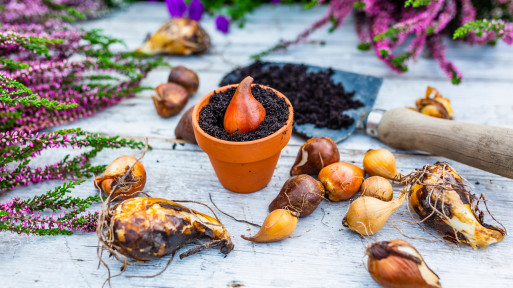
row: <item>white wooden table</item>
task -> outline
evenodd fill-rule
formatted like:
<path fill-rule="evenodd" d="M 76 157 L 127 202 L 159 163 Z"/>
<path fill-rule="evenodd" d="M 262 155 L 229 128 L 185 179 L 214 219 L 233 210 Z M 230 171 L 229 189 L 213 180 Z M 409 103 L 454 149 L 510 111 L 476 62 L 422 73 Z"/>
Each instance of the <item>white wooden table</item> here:
<path fill-rule="evenodd" d="M 324 201 L 311 216 L 300 220 L 293 237 L 277 243 L 257 244 L 240 239 L 240 234 L 249 235 L 257 231 L 255 227 L 236 222 L 220 214 L 221 219 L 232 236 L 236 248 L 226 258 L 216 250 L 209 250 L 183 260 L 175 260 L 164 274 L 152 279 L 125 277 L 129 275 L 145 276 L 157 273 L 166 265 L 168 258 L 129 267 L 125 275 L 111 280 L 114 287 L 377 287 L 366 270 L 365 242 L 340 223 L 350 202 L 329 203 Z M 356 49 L 357 39 L 351 18 L 342 28 L 330 35 L 324 28 L 310 38 L 325 41 L 325 46 L 312 42 L 291 48 L 288 52 L 275 54 L 267 59 L 312 64 L 379 76 L 385 79 L 375 107 L 388 108 L 412 106 L 417 98 L 422 97 L 428 85 L 434 86 L 453 102 L 456 120 L 513 128 L 513 49 L 502 44 L 492 48 L 452 44 L 447 54 L 464 73 L 465 83 L 454 87 L 433 60 L 425 58 L 410 66 L 410 72 L 397 76 L 377 59 L 373 51 L 361 52 Z M 196 145 L 172 146 L 173 132 L 179 118 L 161 119 L 156 114 L 148 91 L 84 120 L 57 128 L 79 127 L 91 131 L 130 137 L 148 137 L 153 148 L 142 161 L 148 172 L 146 191 L 153 196 L 171 199 L 192 199 L 208 203 L 209 192 L 219 207 L 237 217 L 261 224 L 267 213 L 267 207 L 288 177 L 289 170 L 304 139 L 294 136 L 283 151 L 272 180 L 264 190 L 247 195 L 228 192 L 218 182 L 206 155 Z M 95 233 L 77 233 L 71 236 L 37 237 L 0 232 L 0 287 L 99 287 L 107 277 L 106 269 L 98 267 L 96 251 L 97 240 Z M 250 64 L 249 56 L 273 45 L 281 38 L 291 39 L 324 13 L 324 7 L 304 11 L 300 6 L 265 6 L 250 16 L 244 30 L 233 26 L 230 34 L 224 35 L 215 31 L 213 18 L 207 17 L 201 22 L 212 38 L 213 48 L 208 55 L 167 58 L 172 65 L 182 64 L 197 71 L 201 82 L 199 91 L 187 105 L 192 106 L 200 97 L 216 87 L 223 75 L 239 65 Z M 513 239 L 508 234 L 502 242 L 483 251 L 476 251 L 468 246 L 421 240 L 407 240 L 418 248 L 431 268 L 439 274 L 443 287 L 507 287 L 513 280 Z M 131 50 L 139 47 L 148 32 L 153 32 L 169 18 L 163 3 L 137 3 L 105 18 L 83 24 L 88 28 L 102 28 L 108 33 L 125 40 Z M 491 211 L 508 229 L 513 227 L 513 180 L 487 173 L 458 163 L 451 164 L 475 186 L 475 193 L 486 193 Z M 366 150 L 386 146 L 360 132 L 339 145 L 342 160 L 360 165 Z M 408 151 L 396 151 L 399 172 L 405 173 L 444 158 Z M 17 189 L 0 195 L 0 202 L 18 195 L 24 198 L 40 194 L 60 183 L 56 181 Z M 387 224 L 372 240 L 404 239 L 396 229 Z M 98 164 L 109 163 L 118 156 L 136 152 L 129 150 L 103 152 L 93 161 Z M 161 69 L 150 74 L 143 84 L 155 86 L 167 80 L 168 69 Z M 417 226 L 404 223 L 397 224 L 409 236 L 430 237 Z M 75 190 L 76 195 L 86 196 L 96 193 L 89 180 Z M 53 152 L 42 155 L 40 163 L 60 159 L 67 151 Z M 410 219 L 405 204 L 392 216 L 390 220 Z M 112 259 L 106 259 L 113 271 L 119 271 L 121 265 Z"/>

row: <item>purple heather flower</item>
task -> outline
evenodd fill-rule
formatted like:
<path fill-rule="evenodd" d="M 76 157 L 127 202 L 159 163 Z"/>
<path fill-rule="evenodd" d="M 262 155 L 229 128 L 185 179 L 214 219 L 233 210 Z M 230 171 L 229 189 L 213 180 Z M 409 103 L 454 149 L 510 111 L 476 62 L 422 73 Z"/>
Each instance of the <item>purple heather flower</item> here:
<path fill-rule="evenodd" d="M 226 17 L 222 15 L 218 15 L 215 20 L 217 29 L 223 33 L 227 34 L 229 32 L 229 28 L 230 20 Z"/>
<path fill-rule="evenodd" d="M 271 4 L 279 4 L 281 1 L 282 0 L 271 0 Z"/>
<path fill-rule="evenodd" d="M 200 21 L 202 17 L 204 10 L 204 6 L 202 2 L 198 0 L 192 0 L 190 4 L 189 9 L 188 18 L 193 20 Z"/>
<path fill-rule="evenodd" d="M 183 17 L 185 14 L 187 10 L 187 7 L 184 1 L 182 0 L 165 0 L 166 4 L 167 4 L 168 10 L 171 16 L 174 17 Z"/>

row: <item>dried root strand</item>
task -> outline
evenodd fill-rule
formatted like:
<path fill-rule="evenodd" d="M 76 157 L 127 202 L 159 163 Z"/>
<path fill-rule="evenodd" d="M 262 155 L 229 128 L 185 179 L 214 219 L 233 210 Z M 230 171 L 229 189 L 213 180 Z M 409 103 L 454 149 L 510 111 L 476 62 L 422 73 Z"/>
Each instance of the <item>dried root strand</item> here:
<path fill-rule="evenodd" d="M 179 249 L 187 244 L 206 239 L 210 240 L 193 248 L 180 255 L 180 259 L 196 254 L 207 248 L 219 248 L 223 254 L 229 254 L 233 248 L 233 244 L 229 235 L 225 228 L 217 219 L 195 211 L 172 201 L 158 198 L 138 197 L 126 200 L 111 207 L 108 201 L 104 202 L 97 230 L 98 239 L 101 244 L 98 248 L 99 261 L 109 270 L 109 285 L 111 276 L 108 266 L 101 257 L 104 248 L 117 260 L 123 263 L 122 272 L 126 270 L 127 266 L 133 264 L 161 258 L 174 253 Z M 192 202 L 207 206 L 209 205 L 194 201 L 180 200 L 184 202 Z"/>
<path fill-rule="evenodd" d="M 102 265 L 107 269 L 108 276 L 102 286 L 108 283 L 111 288 L 111 279 L 120 275 L 125 271 L 127 266 L 139 262 L 137 261 L 129 261 L 127 257 L 116 251 L 115 247 L 109 244 L 113 242 L 112 233 L 107 233 L 107 231 L 114 231 L 113 223 L 109 221 L 115 213 L 111 208 L 111 203 L 120 197 L 118 190 L 128 177 L 132 177 L 132 172 L 135 167 L 145 155 L 148 149 L 148 139 L 144 138 L 145 148 L 140 152 L 140 156 L 136 160 L 124 173 L 114 185 L 112 185 L 112 191 L 104 201 L 102 195 L 102 189 L 95 184 L 99 191 L 99 196 L 103 201 L 98 217 L 96 232 L 98 238 L 97 255 L 99 259 L 98 268 Z M 103 251 L 105 250 L 109 251 L 110 255 L 123 264 L 121 268 L 121 272 L 113 276 L 107 263 L 103 259 Z M 139 192 L 135 191 L 133 197 Z"/>
<path fill-rule="evenodd" d="M 261 225 L 245 220 L 241 219 L 239 219 L 225 212 L 218 207 L 213 200 L 211 194 L 209 194 L 209 197 L 211 202 L 218 211 L 219 211 L 224 215 L 229 217 L 235 221 L 248 224 L 257 227 L 261 228 Z"/>

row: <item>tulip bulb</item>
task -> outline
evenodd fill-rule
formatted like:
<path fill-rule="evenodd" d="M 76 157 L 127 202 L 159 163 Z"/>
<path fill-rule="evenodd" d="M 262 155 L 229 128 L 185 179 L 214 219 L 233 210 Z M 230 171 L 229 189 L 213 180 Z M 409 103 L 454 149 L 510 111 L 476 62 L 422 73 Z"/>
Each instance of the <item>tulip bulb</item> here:
<path fill-rule="evenodd" d="M 188 101 L 189 97 L 187 90 L 181 86 L 177 84 L 173 83 L 165 83 L 160 85 L 155 88 L 156 94 L 152 97 L 157 114 L 163 118 L 168 118 L 177 114 L 185 107 Z"/>
<path fill-rule="evenodd" d="M 370 149 L 365 155 L 363 161 L 364 170 L 371 176 L 380 176 L 392 180 L 400 181 L 401 177 L 396 168 L 396 161 L 394 155 L 389 151 L 385 149 L 378 149 L 374 150 Z"/>
<path fill-rule="evenodd" d="M 322 168 L 318 176 L 319 181 L 325 186 L 327 198 L 332 201 L 340 201 L 349 199 L 356 193 L 358 192 L 363 181 L 364 171 L 360 168 L 352 164 L 343 162 L 337 162 Z"/>
<path fill-rule="evenodd" d="M 197 92 L 199 85 L 199 77 L 194 71 L 187 68 L 181 65 L 179 65 L 172 68 L 168 77 L 168 83 L 175 83 L 181 86 L 187 90 L 189 96 Z"/>
<path fill-rule="evenodd" d="M 226 110 L 224 118 L 224 128 L 230 135 L 236 132 L 240 133 L 254 132 L 265 119 L 266 112 L 262 104 L 253 97 L 251 90 L 251 85 L 253 81 L 252 77 L 249 76 L 244 79 L 241 82 L 238 86 L 231 101 Z"/>
<path fill-rule="evenodd" d="M 409 201 L 410 205 L 422 221 L 442 234 L 446 240 L 457 243 L 467 243 L 474 248 L 485 248 L 492 244 L 502 241 L 505 235 L 505 231 L 503 229 L 484 223 L 483 218 L 483 214 L 478 208 L 477 197 L 467 190 L 462 178 L 447 162 L 438 162 L 433 165 L 427 165 L 422 169 L 419 170 L 412 176 L 415 182 L 410 189 Z"/>
<path fill-rule="evenodd" d="M 324 197 L 325 189 L 322 183 L 308 175 L 303 174 L 292 177 L 285 182 L 277 197 L 273 200 L 269 206 L 269 212 L 278 209 L 285 209 L 294 211 L 299 213 L 299 217 L 305 217 L 313 213 Z"/>
<path fill-rule="evenodd" d="M 386 288 L 402 288 L 406 287 L 425 288 L 441 288 L 440 280 L 437 274 L 429 268 L 418 251 L 412 245 L 405 241 L 401 240 L 392 240 L 377 242 L 372 244 L 367 248 L 368 262 L 368 270 L 372 278 L 380 285 Z"/>
<path fill-rule="evenodd" d="M 393 188 L 390 182 L 386 179 L 380 176 L 373 176 L 364 180 L 362 184 L 360 189 L 363 196 L 368 196 L 376 198 L 385 201 L 391 201 L 393 197 Z"/>
<path fill-rule="evenodd" d="M 146 181 L 146 174 L 144 166 L 137 158 L 130 156 L 123 156 L 114 160 L 106 169 L 103 176 L 95 177 L 94 186 L 100 189 L 108 195 L 114 192 L 114 195 L 110 198 L 122 200 L 134 197 L 144 188 Z M 124 175 L 131 169 L 130 174 Z"/>
<path fill-rule="evenodd" d="M 259 232 L 252 237 L 240 236 L 246 240 L 256 242 L 273 242 L 282 240 L 290 236 L 294 231 L 296 227 L 298 221 L 298 217 L 297 213 L 288 210 L 282 209 L 278 209 L 271 212 L 266 218 L 263 223 Z"/>
<path fill-rule="evenodd" d="M 175 137 L 178 139 L 182 139 L 190 142 L 194 144 L 197 144 L 196 139 L 194 133 L 192 122 L 192 117 L 194 106 L 192 106 L 183 114 L 177 125 L 175 129 Z"/>
<path fill-rule="evenodd" d="M 373 235 L 383 228 L 391 215 L 404 203 L 405 193 L 401 193 L 401 195 L 393 201 L 387 202 L 377 199 L 373 197 L 363 196 L 352 202 L 346 215 L 342 222 L 343 225 L 362 235 Z"/>
<path fill-rule="evenodd" d="M 296 160 L 290 171 L 291 176 L 303 174 L 313 175 L 317 175 L 323 167 L 340 161 L 340 156 L 337 144 L 331 139 L 327 137 L 315 137 L 310 139 L 301 146 L 296 158 Z"/>

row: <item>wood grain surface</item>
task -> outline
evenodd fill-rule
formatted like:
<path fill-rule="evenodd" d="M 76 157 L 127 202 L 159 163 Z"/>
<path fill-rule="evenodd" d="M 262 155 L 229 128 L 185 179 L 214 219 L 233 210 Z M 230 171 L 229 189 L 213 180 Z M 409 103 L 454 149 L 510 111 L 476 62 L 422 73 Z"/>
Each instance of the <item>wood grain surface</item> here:
<path fill-rule="evenodd" d="M 405 239 L 416 246 L 430 267 L 440 276 L 443 287 L 506 287 L 513 282 L 513 240 L 509 235 L 500 243 L 478 252 L 468 246 L 422 240 L 408 240 L 392 226 L 392 222 L 406 234 L 413 237 L 432 238 L 419 227 L 402 221 L 412 219 L 405 204 L 393 215 L 388 224 L 373 237 L 362 239 L 340 224 L 351 201 L 337 203 L 323 202 L 311 216 L 301 219 L 291 238 L 276 243 L 260 244 L 244 241 L 240 236 L 256 234 L 256 228 L 220 215 L 235 244 L 235 250 L 226 257 L 216 250 L 209 250 L 182 260 L 175 260 L 165 273 L 155 278 L 131 278 L 126 276 L 146 276 L 155 274 L 165 267 L 168 258 L 129 267 L 125 274 L 112 280 L 113 287 L 378 287 L 366 271 L 365 247 L 373 240 Z M 357 40 L 351 18 L 341 28 L 332 34 L 323 29 L 312 35 L 309 42 L 272 55 L 267 60 L 298 62 L 384 77 L 384 81 L 375 107 L 389 109 L 414 105 L 416 99 L 423 97 L 427 85 L 435 87 L 453 103 L 455 119 L 459 121 L 513 128 L 513 67 L 512 49 L 501 43 L 494 48 L 451 44 L 447 54 L 463 72 L 466 81 L 454 87 L 432 59 L 420 57 L 407 74 L 397 75 L 378 60 L 373 51 L 361 52 L 356 49 Z M 288 177 L 298 149 L 305 139 L 294 136 L 283 151 L 270 184 L 261 191 L 247 195 L 228 192 L 218 182 L 206 154 L 194 145 L 172 145 L 174 129 L 180 116 L 164 119 L 157 117 L 151 99 L 151 91 L 147 91 L 93 116 L 59 128 L 81 127 L 86 130 L 141 139 L 147 136 L 154 149 L 148 152 L 142 161 L 148 172 L 146 191 L 153 196 L 171 199 L 192 199 L 208 203 L 210 194 L 220 208 L 241 219 L 261 223 L 267 214 L 267 207 Z M 103 267 L 99 267 L 96 253 L 97 239 L 95 233 L 76 233 L 71 236 L 37 237 L 1 232 L 0 237 L 0 287 L 100 287 L 108 274 Z M 200 78 L 200 89 L 188 103 L 188 107 L 217 86 L 223 75 L 237 66 L 251 63 L 249 56 L 273 45 L 280 39 L 291 39 L 325 13 L 325 7 L 304 11 L 301 6 L 268 5 L 250 14 L 243 30 L 233 25 L 229 35 L 216 33 L 212 17 L 203 18 L 202 24 L 212 37 L 213 48 L 207 55 L 165 58 L 172 65 L 182 64 L 197 71 Z M 153 32 L 169 18 L 164 3 L 135 3 L 102 19 L 81 24 L 88 28 L 102 28 L 108 33 L 125 40 L 129 49 L 137 48 L 148 33 Z M 485 193 L 494 216 L 508 228 L 513 227 L 513 181 L 455 162 L 451 162 L 455 169 L 472 183 L 477 194 Z M 384 144 L 361 133 L 357 133 L 339 145 L 342 160 L 361 166 L 364 153 L 370 148 L 387 148 Z M 396 154 L 399 173 L 405 173 L 446 158 L 416 152 L 389 148 Z M 0 201 L 7 201 L 16 195 L 25 198 L 37 195 L 59 184 L 55 181 L 21 188 L 0 195 Z M 123 154 L 135 154 L 131 149 L 101 152 L 93 163 L 108 163 Z M 168 69 L 160 69 L 149 74 L 143 85 L 155 86 L 167 80 Z M 42 154 L 35 164 L 53 161 L 76 151 L 55 150 Z M 90 180 L 73 191 L 81 197 L 96 193 Z M 113 259 L 104 257 L 115 274 L 122 266 Z M 396 195 L 402 187 L 394 186 Z M 202 207 L 193 207 L 206 213 Z"/>

